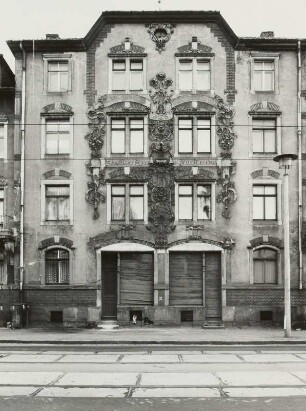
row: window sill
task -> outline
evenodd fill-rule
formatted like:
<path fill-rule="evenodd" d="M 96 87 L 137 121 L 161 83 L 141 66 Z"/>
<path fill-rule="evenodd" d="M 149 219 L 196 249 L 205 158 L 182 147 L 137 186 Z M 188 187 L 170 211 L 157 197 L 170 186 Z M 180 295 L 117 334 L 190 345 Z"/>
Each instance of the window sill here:
<path fill-rule="evenodd" d="M 276 220 L 252 220 L 251 223 L 254 226 L 258 226 L 258 227 L 262 226 L 265 227 L 270 226 L 274 227 L 277 226 L 282 225 L 282 221 Z"/>
<path fill-rule="evenodd" d="M 72 90 L 62 91 L 52 91 L 46 90 L 44 93 L 45 95 L 60 96 L 72 94 Z"/>
<path fill-rule="evenodd" d="M 50 159 L 54 160 L 55 159 L 68 160 L 72 157 L 71 156 L 70 154 L 45 154 L 44 157 L 46 159 Z"/>
<path fill-rule="evenodd" d="M 48 226 L 73 226 L 73 223 L 70 221 L 64 221 L 58 220 L 60 221 L 43 221 L 42 220 L 41 225 Z"/>

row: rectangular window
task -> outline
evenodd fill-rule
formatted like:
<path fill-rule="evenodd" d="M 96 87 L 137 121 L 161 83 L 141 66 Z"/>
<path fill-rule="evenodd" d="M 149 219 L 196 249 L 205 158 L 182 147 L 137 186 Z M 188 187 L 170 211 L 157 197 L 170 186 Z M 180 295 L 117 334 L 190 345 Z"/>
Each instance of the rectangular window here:
<path fill-rule="evenodd" d="M 0 158 L 4 158 L 5 156 L 5 131 L 4 124 L 0 124 Z"/>
<path fill-rule="evenodd" d="M 253 185 L 253 220 L 277 220 L 277 189 L 276 185 Z"/>
<path fill-rule="evenodd" d="M 64 92 L 68 91 L 69 85 L 69 72 L 68 61 L 48 61 L 48 91 L 53 92 Z"/>
<path fill-rule="evenodd" d="M 179 90 L 184 91 L 197 90 L 202 91 L 211 89 L 211 65 L 209 59 L 195 59 L 180 59 L 178 64 L 179 64 L 178 76 Z"/>
<path fill-rule="evenodd" d="M 111 122 L 111 153 L 114 154 L 121 154 L 125 153 L 125 119 L 112 119 Z"/>
<path fill-rule="evenodd" d="M 209 119 L 193 117 L 194 118 L 179 118 L 178 123 L 178 154 L 200 153 L 198 154 L 207 153 L 211 153 L 211 120 Z"/>
<path fill-rule="evenodd" d="M 276 145 L 276 122 L 273 118 L 272 120 L 268 119 L 253 119 L 252 135 L 253 139 L 253 153 L 266 154 L 270 153 L 273 154 L 277 152 Z"/>
<path fill-rule="evenodd" d="M 60 154 L 70 154 L 70 119 L 63 119 L 59 120 L 55 119 L 46 119 L 46 154 L 50 155 L 55 154 L 53 155 Z"/>
<path fill-rule="evenodd" d="M 193 128 L 192 119 L 179 119 L 179 124 L 178 141 L 179 153 L 192 153 L 193 149 Z"/>
<path fill-rule="evenodd" d="M 146 208 L 145 201 L 145 186 L 137 184 L 127 184 L 117 185 L 110 185 L 111 202 L 110 221 L 119 221 L 123 222 L 136 221 L 144 221 L 145 219 Z"/>
<path fill-rule="evenodd" d="M 138 91 L 143 89 L 143 61 L 141 60 L 130 60 L 130 84 L 129 88 L 134 91 Z"/>
<path fill-rule="evenodd" d="M 144 153 L 144 120 L 142 119 L 130 119 L 129 127 L 130 129 L 130 153 Z"/>
<path fill-rule="evenodd" d="M 3 227 L 4 221 L 4 189 L 0 189 L 0 227 Z"/>
<path fill-rule="evenodd" d="M 45 280 L 46 284 L 69 284 L 69 252 L 63 249 L 53 249 L 46 251 L 45 258 L 45 268 L 46 278 Z"/>
<path fill-rule="evenodd" d="M 46 210 L 45 217 L 46 221 L 69 221 L 70 217 L 70 189 L 69 185 L 62 185 L 58 186 L 52 185 L 46 185 L 45 190 L 45 194 L 46 200 L 45 198 Z"/>
<path fill-rule="evenodd" d="M 178 190 L 178 210 L 179 220 L 192 220 L 193 218 L 193 186 L 191 185 L 179 185 Z"/>
<path fill-rule="evenodd" d="M 259 91 L 270 91 L 274 90 L 274 60 L 254 60 L 254 90 Z"/>
<path fill-rule="evenodd" d="M 111 187 L 111 220 L 114 221 L 124 221 L 125 219 L 125 211 L 126 207 L 125 194 L 125 186 L 123 185 L 115 185 Z"/>
<path fill-rule="evenodd" d="M 210 220 L 211 218 L 211 186 L 209 185 L 198 185 L 197 188 L 197 219 L 200 220 Z"/>
<path fill-rule="evenodd" d="M 144 89 L 144 78 L 143 59 L 116 59 L 112 61 L 112 91 L 140 91 Z"/>
<path fill-rule="evenodd" d="M 277 284 L 277 252 L 274 250 L 266 248 L 261 249 L 253 251 L 254 278 L 254 284 Z"/>
<path fill-rule="evenodd" d="M 111 154 L 123 154 L 127 153 L 132 154 L 144 154 L 145 145 L 144 136 L 144 118 L 112 118 L 111 121 L 111 135 L 110 140 Z"/>
<path fill-rule="evenodd" d="M 143 186 L 135 185 L 131 185 L 129 188 L 129 197 L 130 205 L 129 209 L 130 213 L 130 220 L 144 220 L 144 188 Z"/>

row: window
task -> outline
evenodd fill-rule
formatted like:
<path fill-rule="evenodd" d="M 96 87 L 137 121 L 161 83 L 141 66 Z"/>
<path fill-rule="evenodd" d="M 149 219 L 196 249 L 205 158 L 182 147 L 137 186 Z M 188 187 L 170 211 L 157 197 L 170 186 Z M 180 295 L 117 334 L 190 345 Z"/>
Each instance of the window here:
<path fill-rule="evenodd" d="M 45 284 L 69 284 L 69 251 L 63 249 L 58 248 L 54 249 L 48 250 L 45 253 Z"/>
<path fill-rule="evenodd" d="M 253 220 L 277 220 L 277 185 L 253 185 Z"/>
<path fill-rule="evenodd" d="M 276 123 L 275 119 L 253 119 L 252 130 L 252 137 L 253 153 L 260 154 L 273 154 L 277 152 L 276 141 Z"/>
<path fill-rule="evenodd" d="M 64 92 L 68 91 L 69 79 L 68 65 L 68 61 L 48 61 L 48 91 L 53 92 Z"/>
<path fill-rule="evenodd" d="M 43 54 L 44 68 L 44 93 L 66 93 L 72 90 L 72 54 L 66 53 Z"/>
<path fill-rule="evenodd" d="M 60 224 L 64 225 L 73 224 L 73 181 L 64 179 L 57 179 L 49 178 L 51 179 L 42 180 L 41 187 L 41 225 L 56 225 Z"/>
<path fill-rule="evenodd" d="M 268 248 L 261 248 L 253 251 L 253 260 L 254 280 L 254 284 L 277 284 L 277 253 L 275 250 Z"/>
<path fill-rule="evenodd" d="M 193 220 L 197 221 L 202 220 L 212 220 L 212 214 L 211 210 L 212 206 L 212 185 L 208 184 L 197 184 L 178 184 L 177 207 L 177 220 Z"/>
<path fill-rule="evenodd" d="M 207 153 L 211 153 L 211 119 L 203 118 L 191 117 L 193 118 L 178 118 L 178 154 Z"/>
<path fill-rule="evenodd" d="M 110 143 L 110 154 L 133 154 L 137 155 L 140 154 L 144 154 L 147 150 L 147 145 L 145 133 L 144 122 L 144 118 L 130 118 L 111 118 Z"/>
<path fill-rule="evenodd" d="M 108 189 L 110 196 L 110 208 L 108 211 L 109 216 L 108 218 L 108 222 L 119 222 L 142 221 L 146 222 L 147 218 L 147 185 L 131 184 L 109 184 Z"/>
<path fill-rule="evenodd" d="M 7 124 L 6 122 L 4 123 L 0 123 L 0 158 L 6 159 L 7 157 Z"/>
<path fill-rule="evenodd" d="M 0 189 L 0 227 L 3 227 L 4 221 L 4 189 Z"/>
<path fill-rule="evenodd" d="M 194 58 L 190 59 L 178 59 L 178 89 L 181 91 L 199 90 L 200 91 L 211 90 L 211 63 L 210 59 L 201 59 Z"/>
<path fill-rule="evenodd" d="M 126 58 L 112 59 L 111 62 L 112 66 L 111 87 L 110 87 L 112 91 L 120 91 L 124 92 L 135 91 L 144 91 L 145 87 L 144 64 L 144 60 L 142 59 L 128 57 L 130 58 Z"/>
<path fill-rule="evenodd" d="M 69 154 L 70 152 L 70 118 L 66 119 L 59 119 L 61 120 L 53 119 L 46 119 L 46 147 L 45 145 L 47 155 Z"/>
<path fill-rule="evenodd" d="M 69 191 L 69 186 L 67 185 L 56 186 L 52 185 L 47 185 L 45 189 L 46 201 L 46 221 L 69 221 L 70 202 Z"/>
<path fill-rule="evenodd" d="M 257 91 L 270 91 L 274 90 L 274 60 L 256 60 L 255 58 L 254 65 L 254 90 Z"/>

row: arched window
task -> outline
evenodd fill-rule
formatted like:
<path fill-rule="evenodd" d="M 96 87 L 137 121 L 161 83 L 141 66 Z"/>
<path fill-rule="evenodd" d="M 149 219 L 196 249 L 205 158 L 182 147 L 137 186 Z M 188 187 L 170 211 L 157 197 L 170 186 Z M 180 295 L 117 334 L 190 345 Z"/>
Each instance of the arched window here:
<path fill-rule="evenodd" d="M 274 249 L 268 248 L 260 248 L 253 251 L 253 260 L 254 280 L 254 284 L 276 284 L 278 275 L 277 270 L 277 253 Z"/>
<path fill-rule="evenodd" d="M 46 251 L 45 256 L 45 267 L 46 279 L 45 284 L 69 284 L 69 251 L 61 248 L 54 248 Z"/>

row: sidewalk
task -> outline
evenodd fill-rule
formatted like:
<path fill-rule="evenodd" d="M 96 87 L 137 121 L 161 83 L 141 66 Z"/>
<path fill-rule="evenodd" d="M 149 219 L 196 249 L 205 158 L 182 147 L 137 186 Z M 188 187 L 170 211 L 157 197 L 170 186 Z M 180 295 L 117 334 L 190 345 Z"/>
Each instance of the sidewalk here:
<path fill-rule="evenodd" d="M 30 344 L 92 344 L 113 345 L 126 344 L 135 345 L 148 344 L 161 345 L 165 344 L 182 345 L 205 345 L 209 344 L 216 345 L 253 344 L 305 344 L 306 350 L 306 331 L 292 331 L 292 338 L 284 338 L 284 331 L 280 328 L 246 327 L 231 327 L 223 329 L 203 329 L 199 327 L 185 327 L 173 328 L 144 326 L 142 327 L 125 327 L 115 330 L 107 331 L 99 329 L 79 329 L 74 332 L 69 332 L 62 330 L 52 329 L 32 328 L 16 330 L 0 328 L 0 344 L 17 344 L 21 343 Z"/>

